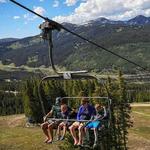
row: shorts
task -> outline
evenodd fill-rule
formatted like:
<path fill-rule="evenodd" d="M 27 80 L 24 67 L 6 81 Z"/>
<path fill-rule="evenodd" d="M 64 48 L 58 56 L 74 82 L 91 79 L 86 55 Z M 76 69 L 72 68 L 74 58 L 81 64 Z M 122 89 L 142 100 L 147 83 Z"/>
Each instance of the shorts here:
<path fill-rule="evenodd" d="M 52 124 L 54 128 L 57 128 L 58 126 L 61 122 L 62 121 L 54 121 L 50 119 L 46 122 L 48 122 L 48 124 Z"/>
<path fill-rule="evenodd" d="M 83 126 L 86 125 L 82 122 L 77 122 L 77 121 L 73 123 L 72 126 Z"/>
<path fill-rule="evenodd" d="M 89 122 L 86 126 L 86 128 L 99 128 L 101 125 L 100 121 L 92 121 L 94 122 Z"/>

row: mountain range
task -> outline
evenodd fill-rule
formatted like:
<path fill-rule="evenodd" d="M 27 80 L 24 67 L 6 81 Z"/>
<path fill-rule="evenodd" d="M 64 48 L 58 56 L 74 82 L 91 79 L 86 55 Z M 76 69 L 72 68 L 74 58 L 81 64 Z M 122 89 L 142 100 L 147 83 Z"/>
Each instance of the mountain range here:
<path fill-rule="evenodd" d="M 141 15 L 127 21 L 115 21 L 104 18 L 99 18 L 95 20 L 92 20 L 83 25 L 79 25 L 67 23 L 63 23 L 64 26 L 70 30 L 86 38 L 91 40 L 104 47 L 105 47 L 114 52 L 141 65 L 145 67 L 150 67 L 150 17 L 146 17 Z M 63 67 L 65 67 L 70 70 L 80 70 L 84 69 L 91 70 L 99 72 L 104 69 L 108 69 L 121 68 L 128 72 L 135 71 L 136 66 L 133 65 L 109 53 L 104 50 L 90 44 L 86 41 L 82 40 L 63 30 L 59 31 L 53 31 L 53 45 L 54 60 L 56 65 Z M 0 61 L 5 65 L 12 64 L 12 63 L 16 66 L 26 65 L 32 67 L 49 66 L 48 50 L 48 46 L 47 42 L 42 40 L 39 35 L 35 35 L 37 36 L 23 38 L 23 39 L 10 38 L 6 39 L 0 39 Z"/>

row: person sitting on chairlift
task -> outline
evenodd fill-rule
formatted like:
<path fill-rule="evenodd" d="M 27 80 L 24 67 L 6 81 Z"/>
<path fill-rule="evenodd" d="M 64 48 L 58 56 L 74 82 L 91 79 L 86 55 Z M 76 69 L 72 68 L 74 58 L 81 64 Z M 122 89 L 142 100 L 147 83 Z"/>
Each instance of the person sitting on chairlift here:
<path fill-rule="evenodd" d="M 84 128 L 84 124 L 85 124 L 84 120 L 89 120 L 94 113 L 95 115 L 95 108 L 89 104 L 89 100 L 87 98 L 83 98 L 81 102 L 81 105 L 78 111 L 77 116 L 77 121 L 72 124 L 69 128 L 72 136 L 74 140 L 74 145 L 78 145 L 79 146 L 83 144 L 83 140 Z M 79 132 L 79 136 L 76 135 L 76 130 L 77 128 Z"/>
<path fill-rule="evenodd" d="M 41 124 L 41 129 L 42 127 L 43 132 L 46 136 L 46 140 L 43 142 L 48 143 L 52 143 L 53 137 L 53 128 L 57 128 L 60 122 L 61 121 L 56 121 L 49 119 L 51 118 L 48 118 L 53 116 L 55 118 L 60 118 L 61 114 L 61 105 L 63 104 L 61 98 L 59 97 L 57 97 L 55 103 L 55 105 L 53 105 L 51 111 L 47 113 L 47 114 L 44 118 L 44 123 Z"/>
<path fill-rule="evenodd" d="M 67 128 L 70 124 L 71 123 L 67 120 L 70 119 L 71 115 L 71 108 L 69 107 L 65 104 L 64 104 L 62 105 L 61 106 L 61 116 L 60 120 L 63 119 L 65 119 L 58 125 L 57 134 L 57 140 L 63 140 L 64 139 Z M 61 134 L 61 129 L 63 129 L 62 137 L 60 134 Z"/>
<path fill-rule="evenodd" d="M 91 121 L 88 122 L 85 127 L 85 133 L 86 133 L 88 129 L 93 129 L 94 131 L 94 136 L 95 138 L 93 147 L 95 148 L 97 146 L 98 140 L 98 130 L 99 128 L 103 128 L 103 126 L 101 120 L 105 118 L 107 114 L 106 112 L 106 108 L 104 107 L 100 104 L 96 104 L 95 107 L 96 111 L 96 115 L 94 115 L 91 117 Z"/>

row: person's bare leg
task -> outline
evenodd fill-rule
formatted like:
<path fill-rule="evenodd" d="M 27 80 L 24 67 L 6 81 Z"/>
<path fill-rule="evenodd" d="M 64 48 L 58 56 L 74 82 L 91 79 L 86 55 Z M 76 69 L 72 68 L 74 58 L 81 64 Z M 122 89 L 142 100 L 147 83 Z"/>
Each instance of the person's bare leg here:
<path fill-rule="evenodd" d="M 66 132 L 67 127 L 64 123 L 63 128 L 62 138 L 64 138 L 66 133 Z"/>
<path fill-rule="evenodd" d="M 54 124 L 53 123 L 48 125 L 49 137 L 49 141 L 47 142 L 51 143 L 53 139 L 53 126 Z"/>
<path fill-rule="evenodd" d="M 79 129 L 79 140 L 78 145 L 82 145 L 83 139 L 83 126 L 79 126 L 78 131 Z"/>
<path fill-rule="evenodd" d="M 45 134 L 47 138 L 44 142 L 46 142 L 50 139 L 48 131 L 48 125 L 50 125 L 46 122 L 42 124 L 41 125 L 41 129 L 42 129 L 44 134 Z"/>
<path fill-rule="evenodd" d="M 75 129 L 78 127 L 76 126 L 71 126 L 69 127 L 70 131 L 70 132 L 74 140 L 74 145 L 77 145 L 78 141 L 78 138 L 76 134 Z"/>
<path fill-rule="evenodd" d="M 97 144 L 98 142 L 98 132 L 97 128 L 94 128 L 94 137 L 95 135 L 94 146 L 93 144 L 94 148 Z"/>
<path fill-rule="evenodd" d="M 89 129 L 85 127 L 84 129 L 84 133 L 83 136 L 86 136 L 88 142 L 89 140 Z"/>
<path fill-rule="evenodd" d="M 60 136 L 60 132 L 62 127 L 60 123 L 57 130 L 57 137 L 59 141 Z"/>

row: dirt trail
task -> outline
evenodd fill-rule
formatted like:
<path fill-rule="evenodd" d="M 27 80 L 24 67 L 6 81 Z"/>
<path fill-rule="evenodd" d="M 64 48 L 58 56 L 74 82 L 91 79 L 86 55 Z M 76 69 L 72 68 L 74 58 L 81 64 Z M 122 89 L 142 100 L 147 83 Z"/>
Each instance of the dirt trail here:
<path fill-rule="evenodd" d="M 150 140 L 148 140 L 140 136 L 136 136 L 138 135 L 131 133 L 133 134 L 129 134 L 129 143 L 128 141 L 129 146 L 129 150 L 150 150 Z"/>
<path fill-rule="evenodd" d="M 6 126 L 10 127 L 23 126 L 25 125 L 25 115 L 24 114 L 20 114 L 18 115 L 4 116 L 0 118 L 0 126 Z"/>
<path fill-rule="evenodd" d="M 130 104 L 131 106 L 132 107 L 150 107 L 150 103 L 134 103 Z"/>

